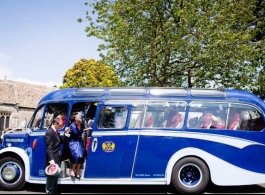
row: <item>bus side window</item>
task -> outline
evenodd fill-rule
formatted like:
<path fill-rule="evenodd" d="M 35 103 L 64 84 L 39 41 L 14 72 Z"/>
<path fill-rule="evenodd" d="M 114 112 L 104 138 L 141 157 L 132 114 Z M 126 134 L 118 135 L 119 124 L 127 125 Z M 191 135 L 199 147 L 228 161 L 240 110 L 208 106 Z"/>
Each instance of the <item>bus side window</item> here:
<path fill-rule="evenodd" d="M 183 127 L 186 110 L 187 103 L 183 101 L 178 101 L 180 102 L 174 101 L 149 101 L 147 107 L 147 109 L 145 115 L 144 123 L 143 127 L 148 128 L 170 128 L 179 129 Z"/>
<path fill-rule="evenodd" d="M 101 112 L 100 118 L 103 114 L 103 116 L 102 120 L 99 121 L 102 123 L 98 123 L 98 128 L 102 128 L 107 129 L 111 128 L 122 129 L 125 127 L 127 117 L 128 113 L 128 109 L 125 107 L 103 107 L 105 108 L 101 108 L 100 114 Z"/>
<path fill-rule="evenodd" d="M 40 107 L 42 108 L 39 108 L 34 117 L 34 119 L 30 128 L 34 130 L 39 130 L 41 127 L 41 123 L 44 110 L 44 106 Z"/>
<path fill-rule="evenodd" d="M 45 117 L 44 121 L 43 130 L 47 130 L 51 125 L 53 119 L 58 116 L 61 117 L 64 123 L 61 127 L 61 130 L 66 124 L 66 119 L 68 108 L 68 104 L 64 103 L 57 103 L 53 104 L 48 104 L 46 107 L 45 113 Z"/>
<path fill-rule="evenodd" d="M 152 116 L 152 112 L 147 112 L 146 115 L 145 119 L 146 118 L 144 125 L 144 127 L 151 128 L 153 127 L 154 121 L 154 117 Z"/>
<path fill-rule="evenodd" d="M 133 105 L 130 117 L 129 128 L 140 128 L 141 126 L 142 121 L 143 117 L 143 113 L 145 105 L 141 104 L 135 104 L 137 105 Z"/>
<path fill-rule="evenodd" d="M 253 110 L 244 111 L 243 114 L 243 120 L 241 122 L 241 126 L 240 126 L 242 130 L 255 131 L 262 131 L 264 128 L 264 121 L 260 113 L 256 110 L 251 109 Z"/>
<path fill-rule="evenodd" d="M 198 128 L 213 129 L 224 129 L 225 126 L 223 121 L 220 117 L 216 117 L 215 115 L 210 112 L 206 112 L 208 113 L 204 114 L 201 116 L 199 121 L 200 121 Z"/>
<path fill-rule="evenodd" d="M 231 130 L 238 130 L 240 127 L 240 123 L 241 119 L 240 112 L 234 112 L 229 115 L 228 125 L 228 129 Z"/>
<path fill-rule="evenodd" d="M 246 110 L 245 110 L 241 112 L 241 121 L 239 130 L 250 130 L 251 128 L 250 129 L 250 124 L 252 119 L 248 111 Z"/>
<path fill-rule="evenodd" d="M 262 131 L 264 128 L 264 120 L 261 113 L 255 108 L 249 105 L 243 104 L 232 104 L 230 111 L 229 118 L 228 129 L 232 130 L 236 130 L 255 131 Z"/>
<path fill-rule="evenodd" d="M 189 108 L 188 117 L 188 122 L 187 126 L 190 128 L 197 128 L 199 125 L 199 120 L 202 115 L 203 115 L 203 111 L 200 107 L 201 104 L 197 103 L 191 103 Z"/>
<path fill-rule="evenodd" d="M 192 117 L 194 118 L 190 118 L 188 123 L 188 127 L 191 128 L 196 128 L 197 124 L 198 126 L 199 121 L 199 117 Z"/>
<path fill-rule="evenodd" d="M 228 104 L 226 103 L 212 102 L 208 102 L 204 101 L 206 102 L 191 102 L 188 117 L 188 126 L 189 128 L 210 129 L 225 129 L 226 121 L 227 110 Z"/>
<path fill-rule="evenodd" d="M 252 119 L 251 125 L 250 126 L 251 130 L 258 131 L 262 131 L 264 128 L 264 121 L 260 113 L 259 112 L 259 117 Z"/>
<path fill-rule="evenodd" d="M 170 105 L 168 102 L 169 106 L 166 106 L 164 110 L 165 121 L 164 122 L 163 126 L 169 128 L 171 128 L 173 124 L 174 121 L 173 120 L 174 116 L 178 114 L 179 114 L 179 110 L 178 109 L 176 105 L 175 107 L 175 105 L 171 103 Z"/>
<path fill-rule="evenodd" d="M 118 115 L 116 116 L 115 117 L 115 128 L 124 128 L 125 125 L 125 121 L 123 117 Z"/>

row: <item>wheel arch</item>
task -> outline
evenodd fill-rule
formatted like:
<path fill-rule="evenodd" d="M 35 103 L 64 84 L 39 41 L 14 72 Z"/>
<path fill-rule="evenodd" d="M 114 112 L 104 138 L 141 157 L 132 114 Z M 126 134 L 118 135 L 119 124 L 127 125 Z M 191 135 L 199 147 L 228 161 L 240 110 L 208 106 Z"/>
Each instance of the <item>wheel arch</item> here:
<path fill-rule="evenodd" d="M 10 147 L 6 148 L 5 148 L 1 150 L 0 151 L 0 159 L 2 159 L 6 157 L 12 157 L 16 158 L 22 163 L 23 163 L 25 170 L 25 181 L 27 182 L 29 181 L 30 169 L 30 162 L 29 157 L 26 152 L 26 151 L 20 148 Z"/>
<path fill-rule="evenodd" d="M 165 172 L 166 178 L 166 183 L 168 186 L 171 182 L 171 177 L 174 166 L 177 162 L 184 158 L 189 157 L 194 157 L 199 159 L 205 163 L 205 164 L 208 168 L 210 176 L 210 181 L 211 179 L 211 169 L 208 162 L 205 159 L 203 154 L 205 153 L 207 153 L 202 150 L 195 148 L 185 148 L 183 149 L 178 151 L 172 155 L 167 165 L 166 170 L 166 174 Z M 201 155 L 198 155 L 199 154 Z"/>

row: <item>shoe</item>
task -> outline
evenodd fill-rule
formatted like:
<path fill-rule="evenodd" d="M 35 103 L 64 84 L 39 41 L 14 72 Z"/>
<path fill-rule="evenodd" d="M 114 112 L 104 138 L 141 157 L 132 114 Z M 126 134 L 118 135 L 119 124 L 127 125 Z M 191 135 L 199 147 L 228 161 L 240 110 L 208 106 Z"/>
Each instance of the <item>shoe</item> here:
<path fill-rule="evenodd" d="M 76 176 L 74 177 L 80 180 L 81 178 L 81 176 Z"/>
<path fill-rule="evenodd" d="M 76 177 L 73 175 L 71 175 L 71 179 L 75 179 Z"/>

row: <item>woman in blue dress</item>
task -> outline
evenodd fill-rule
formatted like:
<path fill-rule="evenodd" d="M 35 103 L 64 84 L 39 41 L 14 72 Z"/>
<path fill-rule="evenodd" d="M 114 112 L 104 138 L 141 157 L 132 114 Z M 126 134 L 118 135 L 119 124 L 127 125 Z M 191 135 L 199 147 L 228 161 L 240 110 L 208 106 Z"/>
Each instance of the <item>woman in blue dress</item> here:
<path fill-rule="evenodd" d="M 82 139 L 82 134 L 84 130 L 84 124 L 82 123 L 82 119 L 81 115 L 77 114 L 75 117 L 75 122 L 73 122 L 70 126 L 70 135 L 69 142 L 70 158 L 69 158 L 72 165 L 71 176 L 72 180 L 73 179 L 75 178 L 80 179 L 79 171 L 80 169 L 81 164 L 84 162 L 84 154 L 85 150 L 84 143 Z"/>

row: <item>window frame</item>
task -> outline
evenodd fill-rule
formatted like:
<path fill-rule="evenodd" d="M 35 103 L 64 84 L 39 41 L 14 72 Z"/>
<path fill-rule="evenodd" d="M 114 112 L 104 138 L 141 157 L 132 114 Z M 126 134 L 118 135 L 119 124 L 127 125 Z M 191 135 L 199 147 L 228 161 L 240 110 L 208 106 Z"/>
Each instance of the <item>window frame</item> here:
<path fill-rule="evenodd" d="M 125 130 L 123 129 L 127 128 L 128 118 L 130 110 L 128 106 L 126 105 L 118 104 L 114 104 L 116 105 L 106 105 L 102 106 L 99 110 L 97 125 L 97 129 L 100 131 L 104 131 L 121 130 Z M 127 110 L 126 114 L 127 115 L 123 117 L 121 116 L 123 119 L 123 127 L 119 128 L 115 127 L 116 113 L 114 116 L 113 125 L 115 126 L 111 127 L 104 127 L 105 118 L 106 108 L 109 108 L 107 107 L 111 107 L 111 111 L 114 108 L 118 108 L 122 109 L 122 108 Z M 121 114 L 117 114 L 119 115 L 123 115 L 123 113 Z M 102 114 L 102 110 L 103 112 L 105 114 Z"/>

